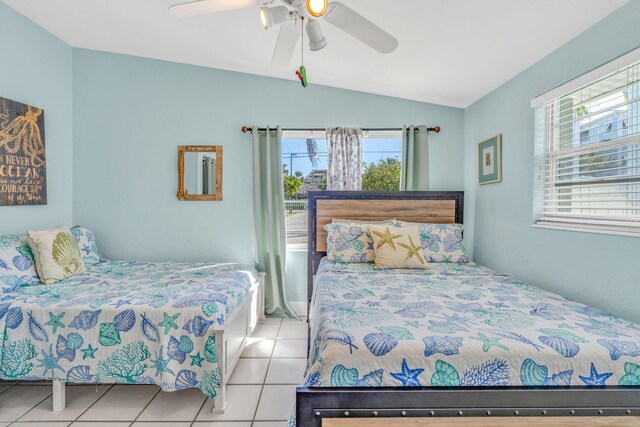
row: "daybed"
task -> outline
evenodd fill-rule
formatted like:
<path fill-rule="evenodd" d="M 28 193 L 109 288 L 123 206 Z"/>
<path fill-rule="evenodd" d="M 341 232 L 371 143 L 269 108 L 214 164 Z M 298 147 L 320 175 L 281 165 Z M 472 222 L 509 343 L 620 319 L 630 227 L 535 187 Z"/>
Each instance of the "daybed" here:
<path fill-rule="evenodd" d="M 64 408 L 64 383 L 98 383 L 157 384 L 164 392 L 198 387 L 208 398 L 215 399 L 214 411 L 224 410 L 225 386 L 262 311 L 262 276 L 253 268 L 231 263 L 181 263 L 173 262 L 153 263 L 105 261 L 87 267 L 87 271 L 52 285 L 14 283 L 18 279 L 0 274 L 5 286 L 0 296 L 0 378 L 19 380 L 54 380 L 53 408 L 57 411 Z M 28 283 L 30 278 L 26 276 L 19 279 Z"/>
<path fill-rule="evenodd" d="M 391 218 L 426 223 L 462 223 L 463 194 L 455 192 L 361 193 L 324 192 L 309 194 L 309 255 L 310 277 L 310 351 L 304 386 L 297 389 L 297 427 L 320 426 L 325 418 L 342 418 L 476 416 L 621 416 L 628 422 L 640 415 L 640 326 L 527 284 L 473 263 L 460 264 L 432 263 L 431 270 L 376 270 L 369 264 L 338 264 L 326 260 L 326 232 L 322 227 L 335 218 L 359 220 L 379 220 Z"/>

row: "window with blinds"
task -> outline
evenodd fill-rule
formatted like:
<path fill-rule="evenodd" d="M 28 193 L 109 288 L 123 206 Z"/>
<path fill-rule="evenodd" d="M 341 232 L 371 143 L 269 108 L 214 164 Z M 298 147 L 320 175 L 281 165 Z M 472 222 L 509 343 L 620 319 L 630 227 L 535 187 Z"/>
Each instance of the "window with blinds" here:
<path fill-rule="evenodd" d="M 537 156 L 536 179 L 537 183 L 536 222 L 538 226 L 597 232 L 640 236 L 640 61 L 630 62 L 621 68 L 619 59 L 616 70 L 612 71 L 610 64 L 602 70 L 594 70 L 591 75 L 607 74 L 558 96 L 559 89 L 545 99 L 536 99 L 532 103 L 536 108 L 536 126 Z M 572 87 L 570 83 L 564 85 L 565 89 Z M 639 56 L 636 51 L 634 59 Z"/>

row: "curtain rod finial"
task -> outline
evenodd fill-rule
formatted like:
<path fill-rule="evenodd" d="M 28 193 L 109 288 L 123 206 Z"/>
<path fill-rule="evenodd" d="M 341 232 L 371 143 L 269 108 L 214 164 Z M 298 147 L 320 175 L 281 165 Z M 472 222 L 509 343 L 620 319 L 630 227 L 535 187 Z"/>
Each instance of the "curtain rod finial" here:
<path fill-rule="evenodd" d="M 252 129 L 247 126 L 243 126 L 242 128 L 242 132 L 244 133 L 248 133 L 251 132 Z"/>
<path fill-rule="evenodd" d="M 434 132 L 436 133 L 440 133 L 441 129 L 441 127 L 439 126 L 435 126 L 434 128 Z"/>

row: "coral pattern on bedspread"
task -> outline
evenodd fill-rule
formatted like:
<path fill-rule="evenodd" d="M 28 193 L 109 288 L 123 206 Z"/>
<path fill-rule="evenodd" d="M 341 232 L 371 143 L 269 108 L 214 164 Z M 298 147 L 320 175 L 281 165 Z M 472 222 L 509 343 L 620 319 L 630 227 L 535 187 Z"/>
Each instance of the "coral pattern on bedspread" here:
<path fill-rule="evenodd" d="M 310 387 L 419 386 L 567 386 L 640 385 L 640 326 L 508 277 L 476 264 L 432 264 L 433 270 L 376 270 L 366 264 L 337 265 L 324 259 L 319 269 L 311 315 L 311 350 L 304 385 Z"/>
<path fill-rule="evenodd" d="M 140 384 L 158 384 L 165 392 L 197 387 L 209 398 L 215 398 L 220 381 L 213 330 L 224 323 L 245 298 L 259 276 L 254 269 L 236 264 L 107 262 L 89 266 L 87 272 L 51 285 L 30 285 L 0 295 L 0 378 L 25 380 L 54 379 L 70 382 L 110 382 Z"/>

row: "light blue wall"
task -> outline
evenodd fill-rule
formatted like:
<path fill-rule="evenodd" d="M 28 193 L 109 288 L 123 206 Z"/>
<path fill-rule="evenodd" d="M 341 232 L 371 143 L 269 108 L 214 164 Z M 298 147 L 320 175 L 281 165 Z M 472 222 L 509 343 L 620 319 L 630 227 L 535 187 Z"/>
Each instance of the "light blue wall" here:
<path fill-rule="evenodd" d="M 458 190 L 462 188 L 463 110 L 313 85 L 305 89 L 295 82 L 120 55 L 83 50 L 74 50 L 74 220 L 93 229 L 105 256 L 118 259 L 149 260 L 211 260 L 252 262 L 252 198 L 251 137 L 240 132 L 243 124 L 274 125 L 297 127 L 355 126 L 372 127 L 400 126 L 406 123 L 439 124 L 444 130 L 431 138 L 431 181 L 433 190 Z M 224 155 L 224 200 L 220 202 L 181 202 L 176 199 L 177 181 L 177 145 L 223 145 Z M 293 301 L 305 301 L 306 264 L 304 255 L 293 254 L 289 266 L 290 278 L 288 288 Z"/>
<path fill-rule="evenodd" d="M 11 233 L 24 234 L 28 228 L 46 228 L 64 223 L 71 224 L 72 216 L 72 49 L 68 46 L 0 1 L 0 38 L 2 42 L 0 66 L 0 96 L 44 109 L 45 119 L 45 141 L 47 169 L 48 204 L 40 206 L 0 206 L 0 234 Z"/>
<path fill-rule="evenodd" d="M 640 0 L 633 1 L 535 65 L 468 108 L 465 112 L 464 129 L 464 155 L 466 206 L 465 225 L 467 242 L 473 247 L 476 261 L 558 293 L 640 322 L 640 239 L 636 238 L 538 229 L 532 228 L 533 198 L 534 113 L 530 106 L 531 99 L 624 53 L 640 46 Z M 477 143 L 497 133 L 503 134 L 503 183 L 477 186 Z"/>

